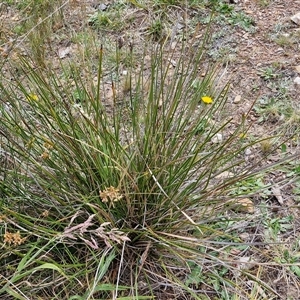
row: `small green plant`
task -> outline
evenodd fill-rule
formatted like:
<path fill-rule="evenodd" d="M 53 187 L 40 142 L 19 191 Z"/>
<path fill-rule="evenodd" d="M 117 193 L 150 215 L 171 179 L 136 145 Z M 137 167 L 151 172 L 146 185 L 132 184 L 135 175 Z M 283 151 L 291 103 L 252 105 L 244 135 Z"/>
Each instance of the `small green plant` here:
<path fill-rule="evenodd" d="M 258 0 L 258 4 L 262 7 L 266 7 L 270 5 L 272 0 Z"/>
<path fill-rule="evenodd" d="M 91 14 L 88 20 L 88 24 L 94 29 L 99 30 L 114 30 L 112 31 L 118 30 L 122 28 L 126 22 L 126 20 L 124 20 L 124 12 L 126 8 L 126 2 L 122 1 L 116 1 L 113 5 L 109 6 L 106 10 L 102 11 L 101 10 Z M 127 22 L 129 22 L 128 19 Z"/>
<path fill-rule="evenodd" d="M 298 204 L 300 201 L 300 187 L 298 183 L 297 184 L 293 189 L 293 193 L 295 196 L 295 200 Z"/>
<path fill-rule="evenodd" d="M 269 36 L 271 40 L 275 42 L 279 45 L 283 47 L 288 46 L 286 47 L 290 47 L 297 42 L 297 33 L 291 33 L 291 24 L 289 23 L 276 23 Z"/>
<path fill-rule="evenodd" d="M 274 135 L 280 134 L 283 138 L 284 134 L 287 137 L 295 137 L 299 135 L 298 125 L 300 121 L 299 116 L 299 108 L 292 102 L 291 102 L 286 93 L 286 88 L 284 87 L 278 89 L 278 86 L 276 86 L 278 93 L 278 98 L 272 98 L 264 97 L 259 99 L 254 107 L 255 112 L 259 115 L 258 122 L 268 122 L 272 124 L 282 124 L 279 130 L 274 126 Z"/>
<path fill-rule="evenodd" d="M 233 12 L 228 18 L 228 22 L 233 25 L 240 27 L 245 30 L 248 31 L 253 31 L 255 30 L 254 26 L 255 24 L 253 19 L 242 12 Z"/>
<path fill-rule="evenodd" d="M 216 1 L 216 11 L 222 14 L 225 14 L 230 15 L 234 10 L 234 6 L 230 4 L 222 2 L 223 1 Z"/>
<path fill-rule="evenodd" d="M 269 185 L 265 183 L 264 182 L 263 178 L 260 176 L 258 176 L 236 183 L 231 192 L 232 195 L 258 195 L 263 198 L 267 198 L 272 193 L 268 190 L 269 186 Z"/>
<path fill-rule="evenodd" d="M 290 267 L 290 271 L 294 273 L 299 279 L 300 277 L 300 268 L 298 264 L 299 264 L 299 260 L 300 258 L 299 253 L 289 253 L 288 249 L 287 251 L 286 249 L 284 252 L 284 260 L 281 261 L 284 263 L 286 262 L 293 265 L 291 266 Z M 296 248 L 298 248 L 297 246 Z"/>
<path fill-rule="evenodd" d="M 277 35 L 274 39 L 273 37 L 273 41 L 275 41 L 278 45 L 283 47 L 284 46 L 289 46 L 293 45 L 295 41 L 294 40 L 289 34 L 280 34 L 282 35 Z"/>
<path fill-rule="evenodd" d="M 267 230 L 265 233 L 265 238 L 267 239 L 271 239 L 275 241 L 280 240 L 280 234 L 283 233 L 292 228 L 292 224 L 291 223 L 293 219 L 292 215 L 284 218 L 278 219 L 280 218 L 268 218 L 264 220 L 264 224 Z"/>
<path fill-rule="evenodd" d="M 115 30 L 122 27 L 122 21 L 119 13 L 117 12 L 112 12 L 108 11 L 108 12 L 103 11 L 105 12 L 99 11 L 101 12 L 96 12 L 95 14 L 91 15 L 88 21 L 89 25 L 93 27 L 95 29 L 108 29 Z"/>
<path fill-rule="evenodd" d="M 271 140 L 270 139 L 266 139 L 260 142 L 260 144 L 261 150 L 264 155 L 266 155 L 270 153 L 271 151 L 272 153 L 273 148 L 273 144 Z"/>
<path fill-rule="evenodd" d="M 161 19 L 157 18 L 158 19 L 154 19 L 148 29 L 148 34 L 154 38 L 154 40 L 159 40 L 163 37 L 164 31 L 164 27 Z"/>
<path fill-rule="evenodd" d="M 262 97 L 264 98 L 259 99 L 257 104 L 254 107 L 254 109 L 258 114 L 260 116 L 258 121 L 261 122 L 268 121 L 273 122 L 277 122 L 280 120 L 281 112 L 282 114 L 283 105 L 280 101 L 276 101 L 276 99 L 272 98 L 268 98 Z"/>
<path fill-rule="evenodd" d="M 265 67 L 267 68 L 263 68 L 258 71 L 258 73 L 261 77 L 262 78 L 265 80 L 269 80 L 274 79 L 279 77 L 279 75 L 273 67 Z"/>
<path fill-rule="evenodd" d="M 221 61 L 223 64 L 232 63 L 236 60 L 236 50 L 229 46 L 223 46 L 225 47 L 221 47 L 218 49 L 212 48 L 208 53 L 208 54 L 213 60 L 217 61 Z"/>
<path fill-rule="evenodd" d="M 217 20 L 221 21 L 222 22 L 228 23 L 232 25 L 237 26 L 247 31 L 254 32 L 255 30 L 254 24 L 255 25 L 253 18 L 252 18 L 241 11 L 236 11 L 234 5 L 229 4 L 221 1 L 216 1 L 214 8 L 215 10 L 218 14 Z"/>
<path fill-rule="evenodd" d="M 155 5 L 176 5 L 181 4 L 181 2 L 177 0 L 155 0 L 154 3 L 155 1 Z"/>

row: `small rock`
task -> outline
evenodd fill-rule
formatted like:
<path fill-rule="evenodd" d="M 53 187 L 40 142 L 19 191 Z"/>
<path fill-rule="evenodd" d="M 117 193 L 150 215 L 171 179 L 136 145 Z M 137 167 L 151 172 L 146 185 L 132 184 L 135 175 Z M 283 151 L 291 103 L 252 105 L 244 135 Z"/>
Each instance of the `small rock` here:
<path fill-rule="evenodd" d="M 300 85 L 300 77 L 296 77 L 294 80 L 294 83 L 298 85 Z"/>
<path fill-rule="evenodd" d="M 300 25 L 300 12 L 294 15 L 290 18 L 292 21 L 298 25 Z"/>
<path fill-rule="evenodd" d="M 173 41 L 171 44 L 170 48 L 173 50 L 175 49 L 178 43 L 179 42 Z"/>
<path fill-rule="evenodd" d="M 183 23 L 178 22 L 176 25 L 176 29 L 180 30 L 184 28 L 185 26 L 185 24 Z"/>
<path fill-rule="evenodd" d="M 99 11 L 103 11 L 107 10 L 108 6 L 107 4 L 102 3 L 97 6 L 99 7 L 97 7 Z"/>
<path fill-rule="evenodd" d="M 221 143 L 223 141 L 223 137 L 222 134 L 218 133 L 212 138 L 212 142 L 215 143 Z"/>
<path fill-rule="evenodd" d="M 241 100 L 241 95 L 237 95 L 234 99 L 233 102 L 234 104 L 238 104 Z"/>
<path fill-rule="evenodd" d="M 228 171 L 225 171 L 221 173 L 216 176 L 217 179 L 227 179 L 233 177 L 234 175 L 233 173 Z"/>
<path fill-rule="evenodd" d="M 295 65 L 295 69 L 299 74 L 300 72 L 300 65 L 296 66 Z"/>
<path fill-rule="evenodd" d="M 242 233 L 238 236 L 244 241 L 248 241 L 250 238 L 250 234 L 246 232 Z"/>
<path fill-rule="evenodd" d="M 63 47 L 58 49 L 58 55 L 60 59 L 62 59 L 68 56 L 69 56 L 69 55 L 71 51 L 71 47 L 69 46 L 67 47 Z"/>
<path fill-rule="evenodd" d="M 168 59 L 168 60 L 174 68 L 175 66 L 176 68 L 176 64 L 177 64 L 175 60 L 171 59 Z"/>
<path fill-rule="evenodd" d="M 251 149 L 247 148 L 245 151 L 245 155 L 247 156 L 251 155 L 252 152 Z"/>

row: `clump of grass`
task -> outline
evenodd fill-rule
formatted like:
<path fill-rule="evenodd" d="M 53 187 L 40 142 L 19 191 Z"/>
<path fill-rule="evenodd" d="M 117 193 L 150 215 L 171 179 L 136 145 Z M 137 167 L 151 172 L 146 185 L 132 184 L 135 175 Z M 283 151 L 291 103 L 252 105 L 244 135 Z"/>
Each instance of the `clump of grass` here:
<path fill-rule="evenodd" d="M 248 145 L 240 143 L 240 134 L 245 128 L 243 123 L 229 134 L 226 130 L 231 120 L 225 110 L 227 86 L 219 90 L 215 85 L 217 70 L 207 68 L 205 77 L 200 76 L 198 67 L 202 64 L 203 50 L 207 40 L 196 54 L 183 45 L 180 57 L 167 52 L 163 47 L 152 47 L 150 66 L 142 64 L 137 69 L 131 68 L 125 95 L 118 91 L 117 82 L 112 83 L 114 105 L 108 108 L 102 88 L 104 79 L 102 67 L 103 52 L 100 48 L 97 83 L 86 83 L 74 74 L 71 82 L 63 80 L 50 70 L 36 69 L 28 57 L 22 58 L 22 78 L 16 77 L 13 82 L 1 81 L 0 88 L 3 101 L 0 114 L 1 154 L 6 163 L 0 186 L 1 196 L 1 232 L 6 237 L 17 236 L 17 246 L 6 239 L 0 259 L 6 275 L 1 278 L 0 294 L 23 299 L 34 297 L 65 299 L 122 298 L 159 299 L 168 294 L 200 300 L 208 288 L 215 297 L 224 297 L 224 291 L 229 295 L 249 296 L 247 290 L 239 289 L 246 284 L 234 275 L 236 269 L 222 243 L 241 242 L 239 238 L 228 233 L 225 216 L 230 209 L 228 202 L 230 188 L 237 182 L 249 178 L 258 172 L 253 165 L 248 166 L 243 154 Z M 73 100 L 76 93 L 80 93 L 80 105 Z M 262 288 L 272 294 L 272 290 L 262 283 Z M 219 177 L 226 172 L 232 174 L 229 178 Z M 245 271 L 244 276 L 252 276 Z"/>
<path fill-rule="evenodd" d="M 89 17 L 88 24 L 94 28 L 94 29 L 101 30 L 116 30 L 120 29 L 125 26 L 123 25 L 125 24 L 123 19 L 122 14 L 123 11 L 126 7 L 125 3 L 121 1 L 120 3 L 116 2 L 112 7 L 108 7 L 107 10 L 103 11 L 98 11 L 93 14 Z"/>
<path fill-rule="evenodd" d="M 217 20 L 222 23 L 222 22 L 227 23 L 231 25 L 236 26 L 252 33 L 255 32 L 255 23 L 253 19 L 242 11 L 240 11 L 236 10 L 234 5 L 232 4 L 226 3 L 222 1 L 213 1 L 210 3 L 217 14 L 217 16 L 216 20 Z"/>
<path fill-rule="evenodd" d="M 262 140 L 260 143 L 261 150 L 264 155 L 266 155 L 270 153 L 271 151 L 272 153 L 273 148 L 273 144 L 271 140 L 269 139 L 264 139 L 266 140 Z"/>
<path fill-rule="evenodd" d="M 59 1 L 31 1 L 27 3 L 27 5 L 22 8 L 21 7 L 18 9 L 22 9 L 22 13 L 27 15 L 26 20 L 23 25 L 24 36 L 27 37 L 30 52 L 29 55 L 34 58 L 37 64 L 43 67 L 46 60 L 45 52 L 48 47 L 51 50 L 51 43 L 50 41 L 53 33 L 53 29 L 57 26 L 58 23 L 63 24 L 63 16 L 61 8 L 65 5 Z"/>
<path fill-rule="evenodd" d="M 276 97 L 263 97 L 258 100 L 254 107 L 255 112 L 257 113 L 259 117 L 258 122 L 262 123 L 267 122 L 270 124 L 277 124 L 273 129 L 273 134 L 276 135 L 280 134 L 281 136 L 285 138 L 298 136 L 299 134 L 298 126 L 299 122 L 299 118 L 298 115 L 299 109 L 298 105 L 291 101 L 290 96 L 287 89 L 288 85 L 284 82 L 280 82 L 274 86 L 276 86 L 277 93 Z"/>
<path fill-rule="evenodd" d="M 157 18 L 158 19 L 153 20 L 151 25 L 149 26 L 148 30 L 148 34 L 152 36 L 154 39 L 155 40 L 160 40 L 163 36 L 163 30 L 164 32 L 163 24 L 161 19 Z"/>
<path fill-rule="evenodd" d="M 260 77 L 264 79 L 265 80 L 269 80 L 274 79 L 279 77 L 279 75 L 277 71 L 272 67 L 268 67 L 260 69 L 258 73 Z"/>

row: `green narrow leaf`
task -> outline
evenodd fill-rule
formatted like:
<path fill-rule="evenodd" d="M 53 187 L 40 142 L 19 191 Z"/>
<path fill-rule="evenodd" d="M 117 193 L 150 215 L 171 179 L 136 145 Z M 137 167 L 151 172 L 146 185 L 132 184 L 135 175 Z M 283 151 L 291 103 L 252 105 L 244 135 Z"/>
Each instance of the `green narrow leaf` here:
<path fill-rule="evenodd" d="M 68 300 L 84 300 L 84 298 L 78 295 L 73 295 L 75 296 L 71 296 Z"/>
<path fill-rule="evenodd" d="M 137 300 L 144 299 L 153 299 L 153 296 L 137 296 L 135 299 Z M 131 300 L 133 299 L 132 295 L 131 297 L 124 297 L 116 298 L 116 300 Z"/>
<path fill-rule="evenodd" d="M 285 152 L 286 154 L 287 148 L 286 144 L 282 144 L 281 146 L 281 150 L 284 154 Z"/>
<path fill-rule="evenodd" d="M 24 268 L 27 263 L 28 265 L 28 261 L 30 261 L 30 258 L 33 256 L 31 255 L 33 251 L 35 248 L 36 247 L 32 247 L 21 260 L 19 264 L 18 263 L 17 272 L 18 272 L 22 271 Z"/>
<path fill-rule="evenodd" d="M 46 269 L 51 269 L 57 271 L 62 275 L 67 278 L 66 274 L 64 273 L 62 269 L 55 265 L 51 263 L 45 263 L 33 269 L 33 271 L 41 270 Z"/>
<path fill-rule="evenodd" d="M 8 294 L 9 294 L 14 297 L 14 299 L 22 300 L 26 300 L 30 299 L 21 295 L 15 291 L 8 287 L 6 290 Z"/>
<path fill-rule="evenodd" d="M 116 285 L 112 284 L 99 284 L 101 285 L 97 285 L 94 290 L 95 292 L 100 291 L 114 291 L 116 289 Z M 118 290 L 127 290 L 131 287 L 122 286 L 118 286 Z"/>
<path fill-rule="evenodd" d="M 291 266 L 290 268 L 293 273 L 295 273 L 300 279 L 300 267 L 298 266 Z"/>

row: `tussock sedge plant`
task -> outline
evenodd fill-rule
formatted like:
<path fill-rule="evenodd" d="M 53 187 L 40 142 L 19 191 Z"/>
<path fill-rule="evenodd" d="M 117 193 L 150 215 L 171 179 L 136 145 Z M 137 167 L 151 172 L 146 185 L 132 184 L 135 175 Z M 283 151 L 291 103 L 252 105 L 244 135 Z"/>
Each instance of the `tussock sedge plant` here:
<path fill-rule="evenodd" d="M 0 218 L 1 254 L 0 296 L 6 299 L 208 299 L 228 299 L 224 295 L 236 295 L 237 299 L 249 299 L 251 292 L 245 285 L 245 278 L 249 278 L 268 293 L 273 294 L 272 289 L 245 270 L 239 270 L 226 251 L 226 245 L 243 243 L 238 237 L 230 235 L 226 225 L 221 225 L 234 200 L 229 194 L 235 184 L 262 172 L 259 161 L 252 164 L 244 160 L 244 151 L 249 145 L 239 136 L 246 133 L 244 117 L 236 128 L 226 131 L 231 124 L 231 116 L 225 111 L 227 86 L 221 89 L 217 87 L 218 69 L 206 68 L 204 77 L 203 46 L 197 53 L 185 43 L 180 56 L 176 56 L 165 46 L 147 48 L 151 62 L 146 65 L 146 59 L 137 67 L 132 67 L 126 77 L 126 90 L 122 90 L 122 83 L 112 82 L 113 100 L 111 106 L 107 106 L 107 96 L 104 91 L 104 75 L 102 65 L 106 55 L 105 48 L 99 50 L 98 82 L 84 82 L 74 68 L 72 80 L 45 68 L 38 69 L 28 57 L 20 58 L 21 64 L 18 76 L 9 81 L 2 76 L 0 84 L 1 100 L 0 124 L 1 144 Z M 80 90 L 79 101 L 73 97 Z"/>

